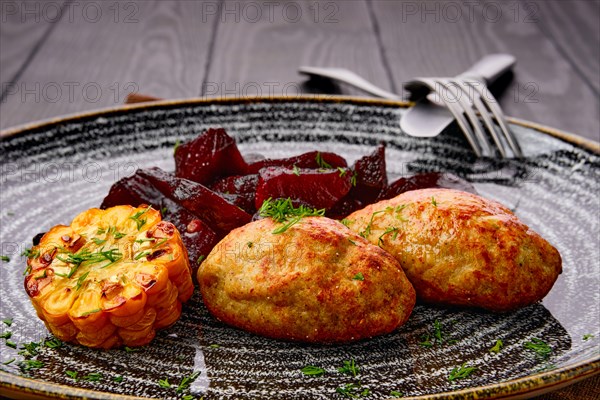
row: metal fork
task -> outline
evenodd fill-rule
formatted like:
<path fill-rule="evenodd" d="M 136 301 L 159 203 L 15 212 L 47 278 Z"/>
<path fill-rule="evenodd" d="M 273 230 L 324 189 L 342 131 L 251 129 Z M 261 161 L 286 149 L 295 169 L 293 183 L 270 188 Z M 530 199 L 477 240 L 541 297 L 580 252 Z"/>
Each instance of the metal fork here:
<path fill-rule="evenodd" d="M 404 88 L 414 93 L 418 93 L 435 103 L 446 107 L 451 112 L 477 156 L 489 155 L 493 157 L 495 153 L 488 138 L 489 133 L 496 148 L 502 157 L 509 157 L 509 149 L 515 157 L 523 157 L 522 151 L 515 136 L 510 129 L 503 113 L 496 99 L 487 88 L 482 78 L 463 76 L 453 78 L 417 78 L 407 83 Z"/>

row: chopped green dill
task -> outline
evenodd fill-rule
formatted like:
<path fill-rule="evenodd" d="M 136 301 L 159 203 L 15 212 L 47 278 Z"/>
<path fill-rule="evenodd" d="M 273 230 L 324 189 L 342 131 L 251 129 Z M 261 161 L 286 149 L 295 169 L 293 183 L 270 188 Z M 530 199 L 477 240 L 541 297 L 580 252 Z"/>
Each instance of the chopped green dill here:
<path fill-rule="evenodd" d="M 101 268 L 104 268 L 113 263 L 121 259 L 124 256 L 116 249 L 112 249 L 105 251 L 101 251 L 93 253 L 87 249 L 83 249 L 76 253 L 68 253 L 66 258 L 57 255 L 57 259 L 67 264 L 72 264 L 73 266 L 70 271 L 66 276 L 69 280 L 73 276 L 81 264 L 85 262 L 91 264 L 109 260 L 110 263 Z M 65 276 L 62 274 L 55 274 L 59 276 Z"/>
<path fill-rule="evenodd" d="M 180 140 L 178 139 L 177 139 L 174 145 L 173 150 L 174 155 L 181 144 Z"/>
<path fill-rule="evenodd" d="M 149 255 L 150 253 L 150 251 L 145 251 L 138 253 L 134 258 L 134 260 L 138 260 Z"/>
<path fill-rule="evenodd" d="M 14 358 L 12 358 L 2 363 L 4 365 L 8 365 L 12 363 L 17 359 Z"/>
<path fill-rule="evenodd" d="M 420 341 L 419 344 L 419 345 L 423 347 L 431 347 L 433 346 L 433 342 L 430 339 L 430 335 L 427 333 L 420 336 L 421 343 Z"/>
<path fill-rule="evenodd" d="M 319 152 L 317 152 L 315 159 L 316 162 L 319 167 L 323 169 L 331 169 L 332 167 L 331 165 L 326 162 L 323 158 L 321 153 Z"/>
<path fill-rule="evenodd" d="M 117 240 L 122 238 L 126 236 L 127 234 L 119 232 L 114 232 L 114 235 L 113 235 Z"/>
<path fill-rule="evenodd" d="M 356 377 L 359 373 L 360 371 L 359 366 L 355 363 L 354 359 L 350 359 L 352 360 L 345 360 L 342 367 L 338 368 L 338 372 Z"/>
<path fill-rule="evenodd" d="M 373 222 L 375 215 L 386 212 L 388 210 L 386 209 L 382 210 L 381 210 L 373 212 L 372 214 L 369 222 L 363 231 L 358 234 L 364 238 L 368 238 L 366 237 L 371 234 L 371 230 Z"/>
<path fill-rule="evenodd" d="M 448 380 L 452 382 L 456 380 L 463 379 L 464 379 L 470 376 L 476 369 L 476 367 L 466 366 L 468 365 L 464 362 L 461 366 L 455 367 L 452 369 L 449 375 Z"/>
<path fill-rule="evenodd" d="M 100 235 L 106 233 L 106 229 L 102 228 L 98 228 L 98 229 L 96 233 L 96 234 Z"/>
<path fill-rule="evenodd" d="M 248 248 L 252 248 L 253 246 L 253 242 L 249 241 L 248 243 L 247 241 L 247 246 Z"/>
<path fill-rule="evenodd" d="M 304 375 L 309 376 L 321 376 L 325 374 L 325 370 L 322 368 L 310 365 L 307 365 L 300 370 Z"/>
<path fill-rule="evenodd" d="M 42 275 L 38 276 L 37 276 L 33 279 L 38 280 L 43 279 L 47 277 L 47 270 L 45 269 Z"/>
<path fill-rule="evenodd" d="M 347 168 L 338 167 L 337 169 L 339 172 L 339 177 L 343 177 L 347 174 L 348 170 Z"/>
<path fill-rule="evenodd" d="M 81 315 L 82 317 L 97 313 L 103 310 L 100 309 L 96 309 L 89 311 L 85 312 L 82 314 Z"/>
<path fill-rule="evenodd" d="M 364 281 L 364 277 L 362 273 L 360 272 L 356 274 L 355 274 L 352 279 L 355 280 Z"/>
<path fill-rule="evenodd" d="M 182 396 L 181 400 L 193 400 L 196 398 L 192 395 L 189 394 Z M 202 400 L 201 398 L 200 400 Z"/>
<path fill-rule="evenodd" d="M 397 238 L 399 230 L 397 227 L 389 227 L 379 236 L 378 241 L 378 246 L 380 247 L 384 244 L 383 237 L 388 234 L 393 233 L 392 238 L 394 240 Z"/>
<path fill-rule="evenodd" d="M 10 327 L 12 326 L 13 320 L 12 318 L 6 318 L 1 321 L 6 325 Z"/>
<path fill-rule="evenodd" d="M 357 186 L 357 182 L 358 174 L 355 170 L 351 178 L 351 184 L 354 188 L 355 187 Z"/>
<path fill-rule="evenodd" d="M 103 379 L 103 375 L 100 373 L 93 372 L 95 373 L 90 373 L 81 378 L 84 380 L 89 381 L 100 381 Z"/>
<path fill-rule="evenodd" d="M 51 338 L 53 339 L 47 340 L 44 343 L 46 347 L 53 349 L 61 347 L 63 344 L 63 343 L 60 339 L 56 338 Z"/>
<path fill-rule="evenodd" d="M 436 207 L 437 207 L 437 203 L 433 195 L 431 198 L 431 203 Z"/>
<path fill-rule="evenodd" d="M 349 238 L 346 239 L 352 244 L 356 246 L 356 242 Z"/>
<path fill-rule="evenodd" d="M 548 344 L 541 340 L 536 338 L 532 338 L 531 341 L 524 343 L 524 347 L 537 353 L 537 355 L 546 358 L 552 353 L 552 348 Z"/>
<path fill-rule="evenodd" d="M 299 176 L 300 176 L 300 169 L 295 165 L 293 165 L 293 167 L 292 171 L 294 175 Z"/>
<path fill-rule="evenodd" d="M 23 370 L 28 371 L 32 369 L 36 369 L 40 368 L 44 366 L 44 363 L 40 361 L 36 360 L 24 360 L 20 362 L 19 361 L 19 365 Z"/>
<path fill-rule="evenodd" d="M 0 339 L 10 339 L 12 337 L 12 333 L 11 331 L 7 331 L 1 334 L 0 335 Z"/>
<path fill-rule="evenodd" d="M 76 286 L 76 290 L 79 290 L 89 274 L 90 271 L 87 271 L 87 272 L 83 274 L 78 278 Z"/>
<path fill-rule="evenodd" d="M 313 216 L 324 216 L 325 209 L 317 210 L 301 205 L 298 207 L 294 207 L 290 198 L 284 199 L 273 200 L 270 198 L 265 200 L 259 210 L 259 215 L 262 217 L 270 217 L 276 222 L 284 224 L 272 231 L 272 234 L 278 234 L 284 232 L 297 223 L 304 217 Z"/>
<path fill-rule="evenodd" d="M 7 346 L 15 349 L 17 348 L 17 344 L 15 342 L 8 340 L 6 340 L 5 343 Z"/>
<path fill-rule="evenodd" d="M 448 344 L 448 345 L 456 343 L 456 340 L 447 340 L 443 331 L 440 321 L 436 319 L 434 322 L 433 333 L 426 333 L 421 335 L 419 345 L 426 347 L 432 347 L 437 344 L 437 345 L 441 345 Z"/>
<path fill-rule="evenodd" d="M 191 384 L 195 381 L 200 374 L 200 371 L 196 371 L 189 376 L 182 378 L 182 380 L 178 386 L 176 390 L 177 393 L 181 393 L 189 388 Z"/>
<path fill-rule="evenodd" d="M 10 258 L 8 256 L 4 255 L 0 255 L 0 260 L 2 260 L 4 262 L 10 262 Z"/>
<path fill-rule="evenodd" d="M 586 334 L 584 335 L 583 336 L 583 340 L 586 341 L 590 339 L 592 339 L 596 336 L 592 334 Z"/>
<path fill-rule="evenodd" d="M 153 248 L 151 249 L 154 249 L 161 246 L 162 245 L 167 242 L 168 238 L 163 238 L 163 239 L 159 241 L 151 247 Z"/>
<path fill-rule="evenodd" d="M 124 349 L 127 353 L 136 352 L 140 350 L 137 348 L 133 348 L 126 346 L 125 345 Z"/>
<path fill-rule="evenodd" d="M 107 240 L 106 239 L 92 238 L 91 240 L 97 245 L 99 246 L 105 243 L 106 243 Z"/>
<path fill-rule="evenodd" d="M 26 248 L 21 254 L 21 256 L 24 256 L 29 259 L 39 257 L 40 253 L 39 249 L 36 249 L 35 251 L 31 248 Z"/>
<path fill-rule="evenodd" d="M 360 384 L 352 383 L 348 383 L 343 386 L 336 388 L 336 393 L 340 394 L 345 397 L 352 398 L 358 398 L 370 395 L 370 391 L 367 387 L 363 389 Z"/>
<path fill-rule="evenodd" d="M 142 219 L 141 217 L 151 209 L 151 206 L 148 206 L 145 210 L 139 211 L 134 214 L 134 215 L 129 217 L 129 219 L 131 219 L 135 221 L 137 226 L 138 231 L 145 225 L 146 221 L 146 219 Z"/>
<path fill-rule="evenodd" d="M 121 375 L 113 377 L 113 381 L 117 383 L 119 383 L 123 382 L 123 376 L 119 376 Z"/>
<path fill-rule="evenodd" d="M 404 397 L 404 395 L 403 393 L 398 391 L 393 390 L 391 391 L 390 392 L 390 396 L 396 397 L 397 398 Z"/>
<path fill-rule="evenodd" d="M 65 373 L 66 375 L 75 380 L 78 380 L 78 373 L 79 372 L 75 371 L 66 370 Z"/>
<path fill-rule="evenodd" d="M 156 240 L 155 238 L 144 238 L 140 239 L 137 239 L 133 242 L 143 244 L 145 242 L 152 242 Z"/>
<path fill-rule="evenodd" d="M 168 210 L 168 208 L 166 207 L 162 207 L 160 211 L 161 212 L 161 216 L 163 216 L 163 217 L 167 214 Z"/>
<path fill-rule="evenodd" d="M 218 344 L 211 344 L 210 343 L 209 348 L 219 348 L 222 347 Z"/>
<path fill-rule="evenodd" d="M 158 381 L 158 385 L 162 388 L 170 388 L 171 386 L 171 385 L 168 380 L 168 378 L 164 378 L 166 379 L 161 379 Z"/>
<path fill-rule="evenodd" d="M 340 221 L 340 222 L 347 227 L 348 227 L 355 221 L 352 221 L 348 219 L 345 218 Z"/>
<path fill-rule="evenodd" d="M 503 343 L 502 340 L 498 339 L 497 339 L 494 346 L 489 350 L 491 352 L 497 354 L 500 352 L 503 347 Z"/>
<path fill-rule="evenodd" d="M 202 262 L 205 257 L 204 255 L 200 255 L 197 260 L 197 263 L 198 265 Z"/>
<path fill-rule="evenodd" d="M 20 347 L 21 351 L 18 352 L 18 354 L 26 358 L 32 357 L 36 356 L 39 352 L 39 349 L 42 344 L 41 342 L 30 342 L 28 343 L 22 344 Z"/>

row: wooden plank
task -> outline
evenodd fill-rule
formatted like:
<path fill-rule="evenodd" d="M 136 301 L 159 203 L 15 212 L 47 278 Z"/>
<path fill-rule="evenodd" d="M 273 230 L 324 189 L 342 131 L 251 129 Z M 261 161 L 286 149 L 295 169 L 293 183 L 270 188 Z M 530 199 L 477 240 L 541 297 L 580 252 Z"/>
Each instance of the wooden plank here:
<path fill-rule="evenodd" d="M 0 98 L 3 98 L 2 94 L 11 90 L 8 84 L 18 77 L 20 71 L 31 58 L 38 48 L 50 34 L 53 24 L 62 18 L 63 1 L 45 5 L 39 1 L 2 1 L 0 5 Z"/>
<path fill-rule="evenodd" d="M 513 80 L 499 99 L 506 114 L 548 125 L 600 141 L 600 119 L 598 98 L 538 26 L 541 16 L 532 15 L 518 2 L 482 1 L 478 3 L 470 2 L 410 2 L 378 1 L 372 3 L 375 16 L 380 26 L 381 36 L 397 87 L 414 76 L 452 76 L 463 71 L 483 55 L 491 53 L 510 53 L 516 56 L 518 62 Z"/>
<path fill-rule="evenodd" d="M 573 0 L 569 1 L 557 0 L 536 0 L 527 2 L 529 6 L 529 12 L 539 13 L 539 25 L 545 35 L 554 43 L 557 48 L 571 63 L 573 67 L 600 97 L 600 0 Z"/>
<path fill-rule="evenodd" d="M 70 19 L 62 18 L 52 35 L 38 52 L 22 75 L 18 83 L 18 92 L 8 96 L 0 108 L 3 117 L 1 123 L 2 128 L 34 120 L 97 108 L 121 104 L 130 90 L 168 98 L 197 96 L 200 90 L 215 16 L 202 15 L 214 2 L 205 3 L 194 1 L 175 2 L 155 1 L 139 2 L 75 2 Z"/>
<path fill-rule="evenodd" d="M 390 79 L 383 66 L 381 55 L 365 1 L 347 1 L 341 2 L 283 1 L 271 3 L 226 1 L 221 7 L 214 54 L 203 94 L 215 96 L 247 96 L 255 94 L 274 95 L 314 92 L 351 94 L 362 93 L 343 86 L 332 86 L 325 82 L 318 82 L 305 85 L 307 78 L 297 73 L 298 67 L 304 65 L 348 68 L 375 84 L 387 90 L 391 89 Z"/>

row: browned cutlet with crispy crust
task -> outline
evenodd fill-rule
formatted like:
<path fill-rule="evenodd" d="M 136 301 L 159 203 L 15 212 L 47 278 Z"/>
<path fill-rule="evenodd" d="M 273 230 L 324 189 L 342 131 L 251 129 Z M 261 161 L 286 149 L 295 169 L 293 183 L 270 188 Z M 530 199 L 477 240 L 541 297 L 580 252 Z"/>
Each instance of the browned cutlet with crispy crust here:
<path fill-rule="evenodd" d="M 553 246 L 517 218 L 509 209 L 498 203 L 470 193 L 448 189 L 425 189 L 406 192 L 392 199 L 373 204 L 348 216 L 350 228 L 390 253 L 399 261 L 416 291 L 419 299 L 425 302 L 447 305 L 470 306 L 501 312 L 512 310 L 529 305 L 542 299 L 550 290 L 562 269 L 561 255 Z"/>
<path fill-rule="evenodd" d="M 407 321 L 416 300 L 414 291 L 397 261 L 385 251 L 371 244 L 338 222 L 324 217 L 305 217 L 281 234 L 271 233 L 282 225 L 269 218 L 256 221 L 234 230 L 216 246 L 199 268 L 198 277 L 204 303 L 212 314 L 226 323 L 256 334 L 279 339 L 310 342 L 346 342 L 388 333 Z"/>

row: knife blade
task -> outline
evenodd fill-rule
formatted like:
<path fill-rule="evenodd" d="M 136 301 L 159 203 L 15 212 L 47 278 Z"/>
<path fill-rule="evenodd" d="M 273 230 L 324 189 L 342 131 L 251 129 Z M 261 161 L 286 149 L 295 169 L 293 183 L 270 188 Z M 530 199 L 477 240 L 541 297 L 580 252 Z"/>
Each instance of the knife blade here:
<path fill-rule="evenodd" d="M 455 120 L 452 114 L 446 107 L 435 103 L 425 97 L 408 110 L 400 120 L 400 126 L 402 131 L 410 136 L 417 137 L 434 137 L 438 135 L 449 125 Z M 484 57 L 467 70 L 458 76 L 460 78 L 472 78 L 486 83 L 488 86 L 492 84 L 501 76 L 515 65 L 516 61 L 514 56 L 507 54 L 492 54 Z"/>

